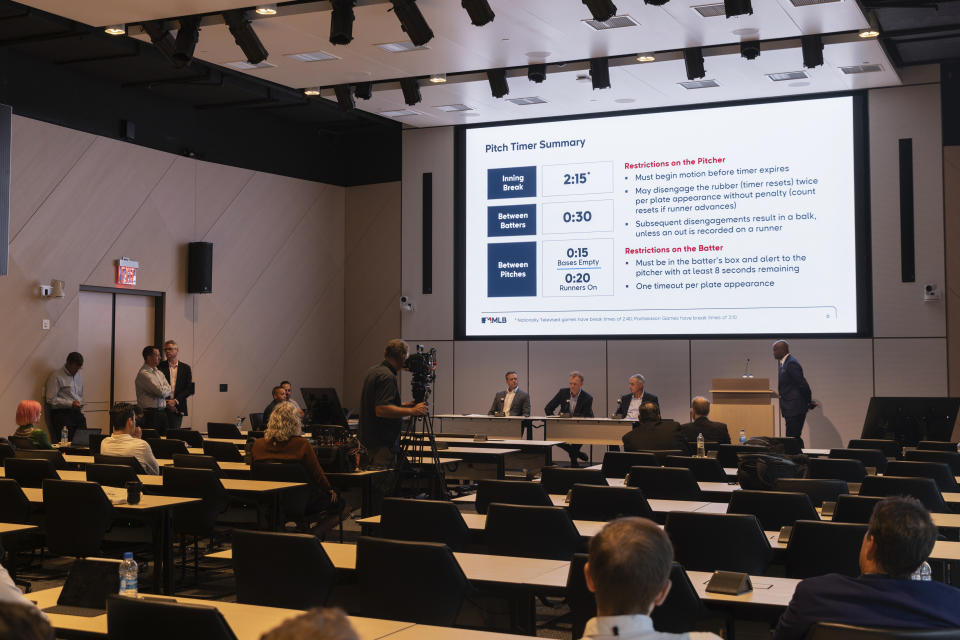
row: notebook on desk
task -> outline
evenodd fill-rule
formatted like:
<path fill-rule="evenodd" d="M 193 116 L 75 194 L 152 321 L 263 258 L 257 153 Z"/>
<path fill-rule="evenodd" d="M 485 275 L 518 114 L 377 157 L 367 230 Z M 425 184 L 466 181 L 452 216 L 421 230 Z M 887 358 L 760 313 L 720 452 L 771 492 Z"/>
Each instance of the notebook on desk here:
<path fill-rule="evenodd" d="M 106 610 L 106 599 L 108 595 L 117 593 L 119 589 L 119 560 L 104 558 L 84 558 L 75 560 L 62 589 L 56 605 L 42 610 L 43 612 L 89 617 L 96 617 L 104 614 Z"/>

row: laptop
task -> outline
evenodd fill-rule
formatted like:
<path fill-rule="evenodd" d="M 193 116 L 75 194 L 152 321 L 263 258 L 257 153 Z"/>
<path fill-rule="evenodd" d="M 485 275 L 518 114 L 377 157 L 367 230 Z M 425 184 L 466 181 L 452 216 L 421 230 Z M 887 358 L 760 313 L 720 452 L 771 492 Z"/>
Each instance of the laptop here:
<path fill-rule="evenodd" d="M 73 438 L 71 442 L 71 446 L 76 447 L 89 447 L 89 442 L 91 434 L 100 434 L 102 430 L 98 429 L 77 428 L 74 432 Z"/>
<path fill-rule="evenodd" d="M 96 617 L 105 613 L 107 596 L 119 592 L 119 570 L 120 560 L 105 558 L 82 558 L 75 561 L 63 586 L 56 605 L 42 610 L 43 612 L 89 617 Z"/>

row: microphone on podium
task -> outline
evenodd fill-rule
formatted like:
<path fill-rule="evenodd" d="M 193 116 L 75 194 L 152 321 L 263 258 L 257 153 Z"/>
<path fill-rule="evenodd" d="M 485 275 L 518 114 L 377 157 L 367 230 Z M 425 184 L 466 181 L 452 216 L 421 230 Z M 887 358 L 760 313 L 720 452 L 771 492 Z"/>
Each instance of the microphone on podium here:
<path fill-rule="evenodd" d="M 745 360 L 745 368 L 743 373 L 742 378 L 752 378 L 754 377 L 750 370 L 750 359 L 748 356 Z"/>

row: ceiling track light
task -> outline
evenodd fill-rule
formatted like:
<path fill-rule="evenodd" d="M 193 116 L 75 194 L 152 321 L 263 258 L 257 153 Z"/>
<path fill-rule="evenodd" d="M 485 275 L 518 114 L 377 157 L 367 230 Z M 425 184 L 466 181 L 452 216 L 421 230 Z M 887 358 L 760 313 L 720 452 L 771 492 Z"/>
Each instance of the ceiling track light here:
<path fill-rule="evenodd" d="M 405 103 L 410 106 L 415 105 L 421 101 L 421 94 L 419 84 L 417 78 L 405 78 L 400 81 Z"/>
<path fill-rule="evenodd" d="M 691 81 L 705 77 L 704 59 L 701 47 L 691 47 L 683 50 L 683 55 L 687 78 Z"/>
<path fill-rule="evenodd" d="M 805 68 L 813 68 L 823 65 L 824 60 L 823 55 L 824 46 L 821 35 L 816 34 L 811 35 L 806 35 L 801 37 L 801 45 L 803 64 Z"/>
<path fill-rule="evenodd" d="M 356 98 L 364 100 L 370 100 L 372 96 L 372 82 L 364 82 L 362 83 L 357 83 L 354 87 L 354 94 Z"/>
<path fill-rule="evenodd" d="M 500 98 L 509 94 L 509 88 L 506 76 L 506 69 L 493 69 L 486 72 L 493 97 Z"/>
<path fill-rule="evenodd" d="M 355 102 L 352 94 L 350 85 L 336 85 L 334 90 L 340 110 L 345 112 L 353 110 L 355 107 Z"/>
<path fill-rule="evenodd" d="M 754 60 L 760 55 L 761 51 L 760 40 L 752 40 L 750 41 L 744 41 L 740 43 L 740 52 L 742 57 L 748 60 Z"/>
<path fill-rule="evenodd" d="M 331 44 L 338 45 L 347 45 L 353 40 L 353 25 L 355 16 L 353 8 L 356 4 L 355 0 L 331 0 L 332 11 L 331 16 L 329 40 Z"/>
<path fill-rule="evenodd" d="M 303 90 L 304 95 L 309 96 L 319 96 L 321 92 L 320 91 L 319 87 L 311 87 Z"/>
<path fill-rule="evenodd" d="M 662 6 L 666 4 L 670 1 L 668 0 L 644 0 L 645 4 L 655 6 Z"/>
<path fill-rule="evenodd" d="M 144 30 L 150 38 L 152 43 L 169 61 L 173 62 L 173 56 L 175 48 L 174 38 L 166 27 L 163 20 L 147 21 L 142 24 Z"/>
<path fill-rule="evenodd" d="M 104 30 L 107 34 L 117 36 L 126 34 L 126 26 L 123 24 L 117 24 L 113 25 L 107 26 Z"/>
<path fill-rule="evenodd" d="M 542 83 L 546 78 L 547 73 L 546 70 L 546 64 L 542 63 L 537 64 L 532 64 L 528 66 L 527 78 L 534 83 Z"/>
<path fill-rule="evenodd" d="M 859 32 L 858 35 L 860 38 L 865 39 L 875 38 L 879 37 L 880 33 L 878 30 L 871 28 Z"/>
<path fill-rule="evenodd" d="M 473 25 L 478 26 L 483 26 L 494 20 L 495 14 L 491 8 L 487 0 L 462 0 L 461 5 L 467 12 Z"/>
<path fill-rule="evenodd" d="M 175 68 L 183 68 L 192 60 L 199 36 L 200 16 L 186 16 L 179 19 L 179 27 L 177 31 L 172 58 Z"/>
<path fill-rule="evenodd" d="M 429 82 L 435 84 L 442 84 L 447 82 L 447 78 L 445 72 L 440 74 L 432 74 L 429 78 Z"/>
<path fill-rule="evenodd" d="M 753 10 L 751 0 L 724 0 L 724 6 L 726 18 L 728 18 L 740 15 L 753 15 Z"/>
<path fill-rule="evenodd" d="M 267 59 L 268 53 L 253 28 L 243 8 L 223 12 L 223 17 L 237 45 L 243 52 L 250 64 L 258 64 Z"/>
<path fill-rule="evenodd" d="M 263 4 L 256 7 L 255 11 L 258 15 L 267 16 L 272 16 L 277 14 L 277 6 L 275 2 L 270 4 Z"/>
<path fill-rule="evenodd" d="M 646 54 L 637 54 L 636 60 L 641 63 L 648 63 L 656 61 L 655 55 L 651 53 Z"/>
<path fill-rule="evenodd" d="M 610 88 L 609 63 L 607 58 L 596 58 L 590 60 L 590 73 L 593 90 Z"/>
<path fill-rule="evenodd" d="M 409 37 L 412 43 L 417 46 L 423 46 L 432 39 L 434 35 L 421 12 L 415 0 L 390 0 L 393 6 L 393 9 L 404 31 Z"/>
<path fill-rule="evenodd" d="M 605 22 L 616 15 L 617 9 L 611 0 L 582 0 L 583 4 L 589 9 L 594 19 L 601 22 Z"/>

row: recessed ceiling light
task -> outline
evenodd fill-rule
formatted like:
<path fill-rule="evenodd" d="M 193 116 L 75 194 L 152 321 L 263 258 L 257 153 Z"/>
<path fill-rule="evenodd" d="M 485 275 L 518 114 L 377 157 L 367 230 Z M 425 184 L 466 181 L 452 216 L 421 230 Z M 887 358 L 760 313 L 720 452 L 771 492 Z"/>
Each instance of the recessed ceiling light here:
<path fill-rule="evenodd" d="M 255 10 L 258 15 L 269 16 L 277 14 L 277 8 L 275 3 L 271 4 L 258 5 Z"/>
<path fill-rule="evenodd" d="M 410 109 L 403 109 L 399 110 L 391 110 L 379 112 L 380 115 L 388 117 L 400 117 L 409 116 L 422 115 L 421 113 Z"/>
<path fill-rule="evenodd" d="M 226 63 L 226 66 L 239 70 L 265 69 L 270 68 L 277 68 L 274 64 L 264 61 L 254 64 L 252 64 L 245 60 L 243 61 L 238 61 Z"/>
<path fill-rule="evenodd" d="M 878 37 L 881 34 L 876 30 L 869 29 L 859 32 L 859 37 L 865 39 Z"/>
<path fill-rule="evenodd" d="M 700 80 L 681 82 L 679 84 L 688 90 L 719 87 L 720 85 L 715 80 L 710 79 L 706 80 Z"/>
<path fill-rule="evenodd" d="M 403 41 L 401 42 L 385 43 L 374 45 L 388 52 L 396 53 L 419 50 L 429 49 L 429 47 L 423 45 L 419 46 L 410 41 Z"/>
<path fill-rule="evenodd" d="M 289 54 L 286 56 L 301 62 L 313 62 L 340 59 L 336 56 L 324 51 L 316 51 L 312 52 L 308 52 L 296 54 Z"/>
<path fill-rule="evenodd" d="M 446 74 L 434 74 L 430 76 L 429 81 L 434 84 L 441 84 L 447 82 Z"/>
<path fill-rule="evenodd" d="M 636 58 L 637 61 L 643 63 L 647 63 L 655 61 L 656 57 L 652 54 L 638 54 Z"/>
<path fill-rule="evenodd" d="M 303 93 L 308 96 L 320 96 L 320 89 L 317 87 L 312 87 L 310 88 L 303 89 Z"/>
<path fill-rule="evenodd" d="M 805 71 L 789 71 L 787 72 L 780 72 L 765 74 L 772 81 L 776 82 L 798 80 L 805 79 L 809 77 Z"/>
<path fill-rule="evenodd" d="M 615 103 L 626 104 L 634 103 L 636 99 L 630 98 L 621 98 L 613 100 Z"/>
<path fill-rule="evenodd" d="M 524 106 L 538 104 L 543 104 L 547 103 L 547 101 L 537 96 L 529 96 L 531 97 L 526 97 L 507 99 L 507 101 L 519 106 Z"/>
<path fill-rule="evenodd" d="M 473 109 L 467 105 L 461 104 L 452 104 L 448 105 L 442 105 L 434 107 L 439 110 L 445 112 L 457 112 L 470 111 Z"/>
<path fill-rule="evenodd" d="M 115 25 L 111 25 L 105 28 L 105 32 L 110 35 L 118 36 L 119 35 L 124 35 L 126 32 L 126 28 L 124 24 L 117 24 Z"/>

